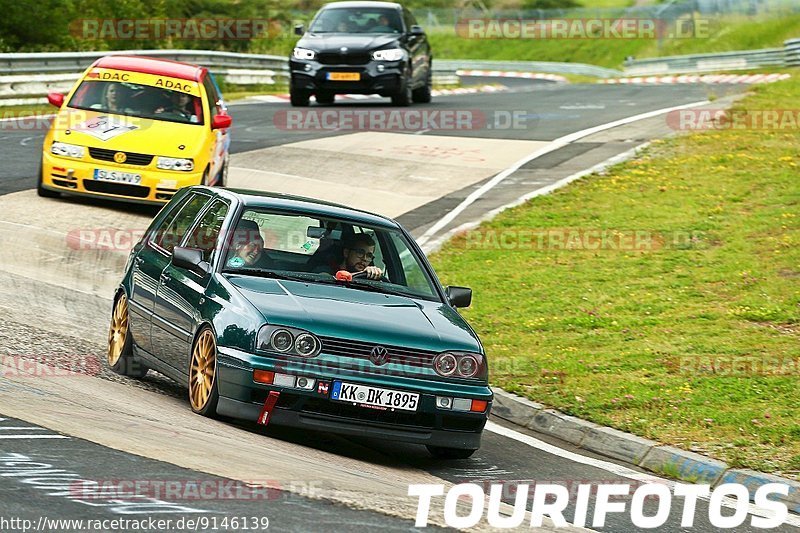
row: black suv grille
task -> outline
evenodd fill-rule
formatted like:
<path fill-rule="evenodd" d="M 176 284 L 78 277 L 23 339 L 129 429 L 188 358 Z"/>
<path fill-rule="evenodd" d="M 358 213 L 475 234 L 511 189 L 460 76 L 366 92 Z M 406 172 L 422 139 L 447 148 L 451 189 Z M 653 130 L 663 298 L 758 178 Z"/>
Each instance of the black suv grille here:
<path fill-rule="evenodd" d="M 369 54 L 365 53 L 344 54 L 338 53 L 327 52 L 318 54 L 318 62 L 322 64 L 331 65 L 366 65 L 370 60 Z"/>
<path fill-rule="evenodd" d="M 126 155 L 126 164 L 137 165 L 144 166 L 150 164 L 154 156 L 152 155 L 128 152 L 124 152 Z M 115 150 L 90 147 L 89 150 L 90 156 L 95 159 L 100 160 L 114 162 L 114 155 L 118 152 Z"/>
<path fill-rule="evenodd" d="M 321 337 L 322 347 L 322 353 L 343 357 L 347 357 L 361 359 L 369 359 L 371 350 L 377 345 L 372 343 L 327 337 Z M 394 346 L 384 346 L 388 352 L 388 361 L 393 363 L 402 364 L 419 367 L 432 366 L 433 360 L 436 356 L 437 352 L 426 351 Z"/>

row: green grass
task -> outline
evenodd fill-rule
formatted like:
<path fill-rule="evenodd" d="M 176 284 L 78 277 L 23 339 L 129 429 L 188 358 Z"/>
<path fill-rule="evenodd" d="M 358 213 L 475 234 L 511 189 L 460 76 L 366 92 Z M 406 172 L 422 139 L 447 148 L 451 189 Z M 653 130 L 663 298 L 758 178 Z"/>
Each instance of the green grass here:
<path fill-rule="evenodd" d="M 774 47 L 781 47 L 784 40 L 800 36 L 800 15 L 788 15 L 780 17 L 755 19 L 744 17 L 731 17 L 709 21 L 703 37 L 666 39 L 661 42 L 655 39 L 558 39 L 544 40 L 522 39 L 468 39 L 457 36 L 453 30 L 446 29 L 428 34 L 437 57 L 443 59 L 464 59 L 550 61 L 579 62 L 614 68 L 620 68 L 628 55 L 640 58 L 711 52 L 717 52 Z M 703 23 L 698 21 L 698 32 Z"/>
<path fill-rule="evenodd" d="M 798 128 L 782 131 L 722 130 L 677 137 L 657 143 L 637 159 L 506 212 L 480 227 L 480 233 L 457 237 L 432 258 L 444 283 L 472 286 L 476 291 L 473 306 L 464 312 L 483 339 L 490 361 L 492 383 L 579 417 L 720 458 L 733 465 L 800 477 L 800 198 Z M 654 231 L 666 236 L 668 246 L 639 249 L 567 249 L 546 239 L 540 247 L 535 232 L 545 230 Z M 759 88 L 739 105 L 751 109 L 795 109 L 800 95 L 800 81 L 795 79 Z M 527 235 L 533 244 L 514 246 L 518 236 Z"/>

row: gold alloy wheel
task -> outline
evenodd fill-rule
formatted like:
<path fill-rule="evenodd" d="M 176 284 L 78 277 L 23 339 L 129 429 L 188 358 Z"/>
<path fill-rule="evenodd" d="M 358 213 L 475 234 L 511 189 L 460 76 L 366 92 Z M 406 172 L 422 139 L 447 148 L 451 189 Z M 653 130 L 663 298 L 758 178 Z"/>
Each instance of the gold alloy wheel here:
<path fill-rule="evenodd" d="M 128 334 L 128 305 L 126 296 L 123 293 L 118 299 L 114 307 L 109 331 L 108 348 L 108 353 L 107 358 L 109 366 L 113 367 L 119 360 L 122 354 Z"/>
<path fill-rule="evenodd" d="M 199 411 L 205 407 L 211 395 L 215 377 L 216 348 L 213 334 L 210 329 L 206 329 L 201 334 L 194 346 L 189 373 L 189 394 L 191 404 L 194 410 Z"/>

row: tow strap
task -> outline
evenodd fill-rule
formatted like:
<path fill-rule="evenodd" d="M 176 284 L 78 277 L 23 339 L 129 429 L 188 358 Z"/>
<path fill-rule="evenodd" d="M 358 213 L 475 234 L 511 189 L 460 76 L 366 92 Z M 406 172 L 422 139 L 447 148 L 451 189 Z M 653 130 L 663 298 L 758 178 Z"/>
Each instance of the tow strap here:
<path fill-rule="evenodd" d="M 271 413 L 279 398 L 281 392 L 275 391 L 270 391 L 268 396 L 265 401 L 257 421 L 258 424 L 262 425 L 267 426 L 269 422 Z"/>

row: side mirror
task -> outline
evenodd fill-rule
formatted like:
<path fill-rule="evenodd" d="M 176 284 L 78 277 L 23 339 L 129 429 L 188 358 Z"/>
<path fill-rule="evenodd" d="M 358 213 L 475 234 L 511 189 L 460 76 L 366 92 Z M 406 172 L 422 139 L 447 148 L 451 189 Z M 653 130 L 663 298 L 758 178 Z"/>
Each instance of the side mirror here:
<path fill-rule="evenodd" d="M 410 35 L 416 37 L 423 36 L 426 34 L 425 33 L 421 26 L 417 25 L 413 25 L 410 30 Z"/>
<path fill-rule="evenodd" d="M 61 108 L 64 104 L 65 96 L 64 94 L 56 92 L 51 92 L 47 94 L 48 104 L 52 105 L 57 108 Z"/>
<path fill-rule="evenodd" d="M 294 34 L 300 36 L 304 35 L 305 31 L 304 26 L 303 24 L 296 24 L 294 27 Z"/>
<path fill-rule="evenodd" d="M 211 128 L 212 130 L 217 129 L 226 129 L 230 127 L 232 123 L 232 119 L 231 116 L 224 114 L 218 114 L 212 119 Z"/>
<path fill-rule="evenodd" d="M 175 247 L 173 252 L 172 263 L 174 266 L 186 269 L 201 275 L 207 274 L 210 270 L 210 266 L 207 262 L 203 260 L 203 255 L 202 250 L 196 248 L 182 247 Z"/>
<path fill-rule="evenodd" d="M 464 287 L 454 286 L 448 286 L 446 289 L 446 296 L 453 307 L 460 308 L 465 308 L 470 306 L 472 297 L 472 289 Z"/>

